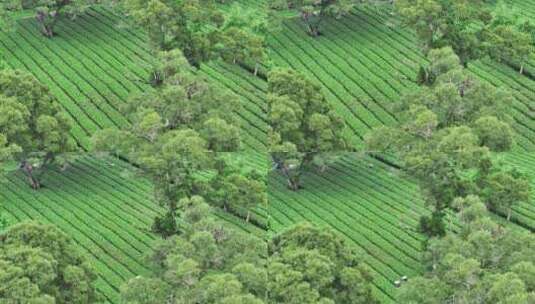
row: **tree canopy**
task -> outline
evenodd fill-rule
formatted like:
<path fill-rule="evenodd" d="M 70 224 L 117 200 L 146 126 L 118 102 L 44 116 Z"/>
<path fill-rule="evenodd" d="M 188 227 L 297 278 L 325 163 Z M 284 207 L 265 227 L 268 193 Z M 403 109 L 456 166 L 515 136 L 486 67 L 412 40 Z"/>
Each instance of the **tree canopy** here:
<path fill-rule="evenodd" d="M 33 75 L 19 70 L 4 69 L 0 71 L 0 164 L 15 161 L 28 177 L 31 186 L 35 189 L 40 187 L 39 175 L 54 162 L 64 164 L 72 156 L 68 154 L 77 150 L 75 142 L 70 135 L 71 121 L 69 117 L 62 109 L 47 87 L 38 82 Z"/>
<path fill-rule="evenodd" d="M 403 97 L 398 107 L 402 118 L 400 127 L 382 127 L 366 139 L 368 147 L 371 151 L 391 151 L 399 154 L 404 169 L 419 180 L 428 202 L 434 207 L 434 217 L 430 219 L 423 218 L 422 227 L 434 234 L 443 234 L 444 230 L 442 226 L 431 227 L 442 215 L 442 210 L 452 202 L 454 198 L 471 194 L 481 195 L 485 188 L 493 186 L 492 180 L 503 174 L 514 184 L 518 197 L 525 198 L 525 180 L 519 177 L 513 178 L 511 174 L 505 173 L 499 165 L 492 161 L 491 151 L 509 151 L 513 143 L 513 133 L 509 124 L 508 105 L 512 102 L 510 93 L 479 82 L 468 75 L 459 64 L 459 60 L 450 47 L 430 51 L 429 56 L 430 64 L 421 70 L 420 77 L 423 85 L 420 89 Z M 490 173 L 498 171 L 503 173 Z"/>
<path fill-rule="evenodd" d="M 155 186 L 155 197 L 160 204 L 167 207 L 168 212 L 164 217 L 156 219 L 154 229 L 166 236 L 174 235 L 177 229 L 175 220 L 179 199 L 200 193 L 216 205 L 212 198 L 226 196 L 219 207 L 233 210 L 249 219 L 251 208 L 266 201 L 262 195 L 265 185 L 262 175 L 257 172 L 250 172 L 243 176 L 234 169 L 229 169 L 233 163 L 225 160 L 225 152 L 237 152 L 240 148 L 240 127 L 236 115 L 241 106 L 239 97 L 208 82 L 194 73 L 191 67 L 178 50 L 173 50 L 161 54 L 161 62 L 156 65 L 154 80 L 158 85 L 155 89 L 133 98 L 125 105 L 124 112 L 133 124 L 121 130 L 109 129 L 97 133 L 94 137 L 94 148 L 99 151 L 111 152 L 122 155 L 140 166 L 144 174 L 151 178 Z M 202 172 L 216 172 L 210 177 L 205 176 Z M 248 190 L 249 185 L 254 191 Z"/>
<path fill-rule="evenodd" d="M 65 14 L 72 18 L 74 18 L 82 13 L 93 4 L 97 2 L 97 0 L 5 0 L 0 5 L 0 19 L 2 16 L 5 21 L 10 18 L 9 10 L 10 11 L 33 9 L 35 12 L 35 18 L 39 25 L 41 33 L 45 36 L 49 38 L 53 37 L 55 33 L 54 28 L 61 16 Z M 2 9 L 5 13 L 1 13 Z"/>
<path fill-rule="evenodd" d="M 75 303 L 88 304 L 100 301 L 94 285 L 97 277 L 84 256 L 79 254 L 75 245 L 71 238 L 53 226 L 40 224 L 35 222 L 24 222 L 15 225 L 0 234 L 0 302 L 7 303 L 56 303 L 60 304 Z"/>
<path fill-rule="evenodd" d="M 153 0 L 149 1 L 143 0 L 124 0 L 122 5 L 127 15 L 131 16 L 136 23 L 147 31 L 149 39 L 153 49 L 159 51 L 166 51 L 174 49 L 178 49 L 182 51 L 185 57 L 192 66 L 199 67 L 202 62 L 217 58 L 222 58 L 232 62 L 243 62 L 250 61 L 255 64 L 261 62 L 265 59 L 264 44 L 264 37 L 267 21 L 266 16 L 258 12 L 251 12 L 236 7 L 227 14 L 220 8 L 218 2 L 214 0 Z"/>
<path fill-rule="evenodd" d="M 308 33 L 312 36 L 319 36 L 321 33 L 321 23 L 328 17 L 332 17 L 339 18 L 351 11 L 357 1 L 353 0 L 318 0 L 320 1 L 312 0 L 271 0 L 270 6 L 274 9 L 294 9 L 298 11 L 300 16 L 307 28 Z"/>
<path fill-rule="evenodd" d="M 132 279 L 121 288 L 122 302 L 139 304 L 160 303 L 165 299 L 173 299 L 171 303 L 248 303 L 252 304 L 275 303 L 295 304 L 300 303 L 377 303 L 371 292 L 371 277 L 367 269 L 359 260 L 360 255 L 331 229 L 321 229 L 310 224 L 300 224 L 278 234 L 268 243 L 249 234 L 245 234 L 222 224 L 211 215 L 210 207 L 205 203 L 202 197 L 194 196 L 181 202 L 185 206 L 182 219 L 188 228 L 184 233 L 162 241 L 155 248 L 149 259 L 154 271 L 153 277 L 139 277 Z"/>
<path fill-rule="evenodd" d="M 209 206 L 202 197 L 194 196 L 181 200 L 185 211 L 182 215 L 182 219 L 188 228 L 181 234 L 160 242 L 149 257 L 149 261 L 154 271 L 153 277 L 148 278 L 138 277 L 131 280 L 121 288 L 122 302 L 128 304 L 163 303 L 219 303 L 223 304 L 238 303 L 262 304 L 266 294 L 265 283 L 267 276 L 265 268 L 265 255 L 267 250 L 263 241 L 250 234 L 244 233 L 228 227 L 214 219 Z"/>
<path fill-rule="evenodd" d="M 331 229 L 320 228 L 307 223 L 303 223 L 291 227 L 275 236 L 269 241 L 268 276 L 268 290 L 269 296 L 268 303 L 318 303 L 350 303 L 354 304 L 365 303 L 378 303 L 371 293 L 371 276 L 368 269 L 359 259 L 363 254 L 357 252 L 339 235 Z"/>
<path fill-rule="evenodd" d="M 485 303 L 512 303 L 525 304 L 532 303 L 535 299 L 535 287 L 534 283 L 535 261 L 532 254 L 535 244 L 535 238 L 530 232 L 505 228 L 497 224 L 489 218 L 485 205 L 477 196 L 470 195 L 466 197 L 456 199 L 455 204 L 460 210 L 457 216 L 463 226 L 458 234 L 449 234 L 441 239 L 431 239 L 428 244 L 428 248 L 425 255 L 425 263 L 428 270 L 425 276 L 412 278 L 400 289 L 399 300 L 404 303 L 442 303 L 452 299 L 464 303 L 480 302 Z"/>
<path fill-rule="evenodd" d="M 321 92 L 321 87 L 311 81 L 303 75 L 291 69 L 275 69 L 269 73 L 268 82 L 268 116 L 270 123 L 268 139 L 270 152 L 273 160 L 288 179 L 289 187 L 294 190 L 299 189 L 299 176 L 302 167 L 314 161 L 324 164 L 333 153 L 344 151 L 347 146 L 343 133 L 345 126 L 343 119 L 332 109 Z"/>
<path fill-rule="evenodd" d="M 399 0 L 394 2 L 396 10 L 402 18 L 403 22 L 415 30 L 425 55 L 431 50 L 450 46 L 460 59 L 462 64 L 466 66 L 470 60 L 482 58 L 488 55 L 497 60 L 506 62 L 518 66 L 520 73 L 524 71 L 524 65 L 532 55 L 534 48 L 535 27 L 532 21 L 522 17 L 511 7 L 502 2 L 495 6 L 495 0 L 477 0 L 473 1 L 461 0 Z"/>

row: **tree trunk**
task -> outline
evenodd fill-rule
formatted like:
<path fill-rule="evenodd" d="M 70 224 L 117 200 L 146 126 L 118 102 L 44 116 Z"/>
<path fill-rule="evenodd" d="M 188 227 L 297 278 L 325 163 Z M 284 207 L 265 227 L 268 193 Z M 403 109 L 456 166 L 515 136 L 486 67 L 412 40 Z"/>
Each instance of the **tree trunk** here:
<path fill-rule="evenodd" d="M 250 211 L 247 211 L 246 222 L 249 223 L 250 219 Z"/>
<path fill-rule="evenodd" d="M 254 76 L 257 76 L 259 68 L 259 65 L 257 61 L 255 64 L 254 72 Z"/>
<path fill-rule="evenodd" d="M 508 208 L 507 217 L 507 221 L 510 221 L 512 213 L 511 215 L 512 212 L 512 209 L 510 208 Z"/>
<path fill-rule="evenodd" d="M 522 64 L 521 64 L 520 68 L 520 72 L 519 70 L 520 74 L 523 74 L 524 69 L 524 65 Z"/>
<path fill-rule="evenodd" d="M 317 26 L 311 25 L 313 24 L 308 24 L 308 27 L 309 33 L 312 37 L 316 37 L 319 36 L 320 32 L 319 31 L 319 27 Z"/>
<path fill-rule="evenodd" d="M 22 169 L 25 173 L 28 178 L 28 180 L 32 189 L 36 190 L 40 188 L 40 183 L 38 179 L 33 175 L 33 166 L 27 162 L 23 162 L 23 163 L 21 166 Z"/>

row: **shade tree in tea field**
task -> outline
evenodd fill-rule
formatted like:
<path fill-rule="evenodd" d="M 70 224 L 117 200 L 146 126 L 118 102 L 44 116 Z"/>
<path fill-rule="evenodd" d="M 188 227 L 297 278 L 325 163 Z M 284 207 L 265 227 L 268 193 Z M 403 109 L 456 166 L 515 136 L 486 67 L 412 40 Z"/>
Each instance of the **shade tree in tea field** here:
<path fill-rule="evenodd" d="M 404 169 L 418 180 L 427 200 L 434 209 L 432 218 L 422 217 L 421 227 L 432 235 L 443 235 L 445 231 L 441 220 L 444 210 L 457 197 L 472 194 L 480 195 L 491 188 L 499 192 L 492 180 L 499 179 L 507 180 L 516 193 L 510 198 L 516 202 L 525 198 L 526 182 L 524 177 L 506 171 L 498 164 L 492 160 L 491 152 L 501 152 L 510 150 L 513 143 L 513 133 L 509 123 L 508 106 L 511 102 L 511 94 L 507 92 L 479 82 L 468 75 L 461 66 L 458 58 L 451 48 L 443 48 L 429 52 L 430 64 L 421 71 L 420 78 L 423 85 L 420 89 L 403 97 L 399 105 L 401 125 L 396 127 L 382 127 L 367 137 L 368 148 L 373 151 L 392 151 L 399 155 Z M 501 130 L 492 133 L 489 130 Z M 488 205 L 493 205 L 490 199 Z"/>
<path fill-rule="evenodd" d="M 40 28 L 41 33 L 48 38 L 52 38 L 55 34 L 54 29 L 59 19 L 65 15 L 71 18 L 75 18 L 83 13 L 93 4 L 97 2 L 96 0 L 32 0 L 28 1 L 24 0 L 5 0 L 0 5 L 1 6 L 0 11 L 4 11 L 4 13 L 0 13 L 0 17 L 4 17 L 3 20 L 12 25 L 10 18 L 12 12 L 19 10 L 25 10 L 32 9 L 35 13 L 35 18 Z"/>
<path fill-rule="evenodd" d="M 42 173 L 53 164 L 65 165 L 73 155 L 69 153 L 77 150 L 76 144 L 70 135 L 71 121 L 69 116 L 65 113 L 47 87 L 37 81 L 33 75 L 19 70 L 4 69 L 0 71 L 0 164 L 7 166 L 11 163 L 15 163 L 17 167 L 25 173 L 32 188 L 37 189 L 41 187 L 40 178 Z"/>
<path fill-rule="evenodd" d="M 321 91 L 321 87 L 303 75 L 291 69 L 275 69 L 268 74 L 268 117 L 270 125 L 268 138 L 271 157 L 279 170 L 287 177 L 289 189 L 298 190 L 300 186 L 299 179 L 303 167 L 313 162 L 317 162 L 325 165 L 334 153 L 344 151 L 347 145 L 342 133 L 345 127 L 344 121 L 329 105 Z"/>

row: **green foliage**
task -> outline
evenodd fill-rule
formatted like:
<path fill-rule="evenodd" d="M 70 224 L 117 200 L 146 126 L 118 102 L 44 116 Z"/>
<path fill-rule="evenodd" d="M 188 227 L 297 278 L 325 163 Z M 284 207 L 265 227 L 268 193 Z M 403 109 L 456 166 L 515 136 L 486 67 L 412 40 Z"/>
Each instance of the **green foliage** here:
<path fill-rule="evenodd" d="M 320 25 L 323 20 L 330 16 L 331 17 L 339 18 L 351 11 L 356 1 L 354 0 L 318 0 L 320 1 L 312 0 L 271 0 L 270 7 L 274 9 L 294 9 L 299 11 L 301 19 L 305 22 L 308 32 L 311 36 L 318 36 L 321 34 Z"/>
<path fill-rule="evenodd" d="M 180 202 L 184 207 L 183 219 L 188 228 L 183 234 L 160 242 L 155 248 L 148 261 L 154 270 L 154 278 L 136 278 L 129 281 L 122 289 L 123 303 L 155 303 L 159 299 L 175 299 L 176 303 L 263 303 L 262 299 L 265 295 L 265 282 L 267 278 L 265 267 L 265 254 L 267 250 L 263 241 L 251 235 L 226 227 L 212 218 L 210 208 L 201 197 L 195 196 L 188 199 L 184 199 Z"/>
<path fill-rule="evenodd" d="M 270 152 L 274 161 L 288 179 L 290 188 L 296 191 L 299 187 L 299 176 L 302 166 L 307 165 L 315 159 L 324 158 L 330 153 L 343 151 L 346 147 L 346 142 L 342 134 L 345 127 L 344 122 L 329 105 L 322 94 L 320 86 L 312 82 L 303 75 L 291 69 L 277 69 L 270 72 L 268 79 L 268 117 L 270 121 L 270 127 L 268 136 Z"/>
<path fill-rule="evenodd" d="M 30 222 L 24 222 L 11 227 L 6 231 L 0 234 L 0 281 L 0 301 L 7 303 L 94 303 L 99 300 L 93 284 L 96 279 L 95 274 L 83 256 L 79 255 L 73 241 L 65 234 L 53 226 Z"/>
<path fill-rule="evenodd" d="M 150 42 L 154 50 L 164 50 L 179 49 L 184 53 L 185 57 L 192 66 L 199 67 L 201 63 L 219 57 L 235 63 L 250 61 L 256 64 L 265 59 L 264 44 L 264 34 L 266 23 L 266 17 L 256 12 L 245 11 L 236 6 L 230 11 L 229 16 L 225 15 L 214 0 L 183 0 L 179 1 L 171 0 L 127 0 L 122 3 L 127 15 L 131 16 L 137 24 L 148 32 Z"/>
<path fill-rule="evenodd" d="M 197 1 L 183 0 L 185 1 L 153 0 L 149 1 L 141 0 L 127 0 L 122 3 L 127 14 L 132 17 L 137 24 L 146 30 L 153 48 L 157 50 L 168 50 L 176 48 L 182 50 L 190 63 L 198 66 L 200 62 L 212 57 L 212 46 L 213 42 L 211 37 L 216 30 L 221 25 L 223 18 L 220 12 L 215 9 L 214 1 L 209 0 Z"/>
<path fill-rule="evenodd" d="M 8 0 L 0 4 L 0 11 L 4 10 L 4 14 L 0 12 L 0 17 L 4 17 L 3 20 L 9 22 L 9 13 L 5 13 L 6 11 L 10 11 L 26 9 L 33 9 L 35 12 L 35 17 L 40 27 L 41 33 L 48 38 L 54 37 L 54 28 L 62 14 L 65 14 L 72 18 L 75 18 L 84 12 L 84 11 L 97 1 L 94 0 Z"/>
<path fill-rule="evenodd" d="M 444 235 L 444 230 L 439 221 L 442 209 L 448 206 L 457 197 L 472 194 L 481 194 L 493 166 L 490 151 L 506 151 L 512 148 L 513 136 L 509 124 L 510 118 L 507 110 L 511 100 L 510 93 L 485 85 L 470 77 L 459 64 L 459 59 L 450 48 L 429 51 L 430 64 L 422 69 L 422 88 L 405 96 L 398 106 L 402 120 L 400 127 L 382 127 L 366 139 L 369 149 L 373 151 L 391 151 L 399 154 L 406 172 L 418 179 L 427 198 L 434 208 L 433 218 L 422 218 L 421 227 L 432 235 Z"/>
<path fill-rule="evenodd" d="M 254 74 L 257 74 L 259 64 L 267 61 L 265 37 L 271 29 L 269 17 L 265 14 L 263 10 L 245 9 L 240 5 L 234 4 L 225 16 L 225 21 L 220 31 L 220 35 L 217 47 L 217 51 L 221 58 L 232 63 L 252 63 L 255 67 Z"/>
<path fill-rule="evenodd" d="M 414 28 L 426 54 L 430 50 L 450 46 L 459 57 L 462 64 L 466 66 L 468 61 L 489 55 L 495 59 L 517 65 L 522 73 L 524 68 L 524 64 L 528 61 L 534 49 L 534 26 L 532 22 L 524 18 L 511 7 L 500 1 L 495 10 L 493 5 L 495 1 L 487 0 L 468 1 L 464 0 L 401 0 L 396 2 L 396 9 L 406 24 Z"/>
<path fill-rule="evenodd" d="M 300 224 L 286 230 L 273 237 L 268 246 L 269 253 L 268 276 L 269 303 L 351 303 L 355 304 L 362 303 L 377 303 L 371 293 L 370 283 L 371 279 L 367 269 L 359 260 L 359 254 L 332 230 L 313 226 L 309 224 Z"/>
<path fill-rule="evenodd" d="M 395 2 L 396 10 L 402 18 L 404 23 L 414 28 L 425 53 L 431 50 L 451 46 L 460 59 L 464 65 L 471 59 L 478 58 L 482 55 L 481 48 L 481 33 L 485 25 L 489 23 L 492 18 L 490 6 L 487 5 L 487 0 L 400 0 Z"/>
<path fill-rule="evenodd" d="M 532 56 L 535 49 L 535 23 L 529 19 L 523 17 L 520 11 L 504 2 L 500 1 L 497 5 L 493 13 L 493 19 L 484 33 L 484 47 L 492 58 L 518 67 L 520 73 L 523 73 L 524 66 Z"/>
<path fill-rule="evenodd" d="M 441 303 L 453 298 L 463 303 L 470 303 L 480 301 L 484 303 L 531 303 L 535 291 L 533 287 L 535 282 L 533 277 L 534 261 L 532 252 L 535 245 L 535 238 L 530 232 L 519 230 L 512 230 L 498 225 L 489 218 L 484 203 L 476 196 L 469 196 L 464 198 L 457 198 L 455 205 L 460 208 L 458 216 L 462 224 L 461 232 L 457 234 L 449 234 L 441 239 L 430 239 L 425 257 L 425 262 L 429 271 L 425 276 L 414 278 L 401 287 L 399 301 L 406 303 Z"/>
<path fill-rule="evenodd" d="M 0 70 L 0 164 L 12 161 L 16 161 L 28 177 L 31 186 L 35 189 L 40 187 L 39 176 L 48 166 L 54 162 L 64 165 L 72 156 L 67 153 L 76 151 L 76 146 L 69 134 L 71 126 L 71 120 L 61 108 L 55 99 L 46 87 L 38 82 L 32 75 L 18 70 Z"/>
<path fill-rule="evenodd" d="M 160 204 L 167 207 L 168 214 L 155 220 L 153 228 L 164 236 L 169 236 L 176 232 L 175 216 L 178 202 L 181 198 L 205 192 L 207 180 L 198 173 L 204 170 L 215 170 L 217 155 L 221 152 L 236 152 L 240 147 L 239 125 L 236 116 L 241 106 L 238 97 L 209 83 L 195 73 L 178 50 L 160 53 L 161 62 L 155 65 L 153 76 L 155 83 L 160 83 L 156 89 L 132 98 L 124 108 L 124 112 L 131 122 L 131 126 L 122 130 L 108 129 L 97 133 L 94 137 L 94 145 L 96 150 L 116 153 L 126 156 L 141 167 L 144 173 L 151 178 L 155 186 L 155 197 Z M 221 187 L 233 187 L 238 192 L 228 197 L 233 207 L 244 208 L 248 213 L 254 205 L 260 203 L 252 193 L 243 192 L 242 187 L 254 184 L 257 189 L 262 187 L 254 182 L 235 176 L 218 177 L 226 180 Z M 224 191 L 218 188 L 214 191 Z"/>
<path fill-rule="evenodd" d="M 442 221 L 443 217 L 442 211 L 435 210 L 430 217 L 426 216 L 423 216 L 420 218 L 419 227 L 422 232 L 428 235 L 437 236 L 444 236 L 446 233 L 446 228 L 444 222 Z"/>
<path fill-rule="evenodd" d="M 507 220 L 510 220 L 512 207 L 520 202 L 528 202 L 530 199 L 531 188 L 528 177 L 514 168 L 509 168 L 505 167 L 490 174 L 486 182 L 484 192 L 486 200 L 492 210 L 505 210 L 507 214 Z"/>
<path fill-rule="evenodd" d="M 223 155 L 217 158 L 214 168 L 216 171 L 215 177 L 211 178 L 207 186 L 203 192 L 204 196 L 211 205 L 219 207 L 234 214 L 245 214 L 246 223 L 250 221 L 252 211 L 259 206 L 267 207 L 267 185 L 266 176 L 257 170 L 249 168 L 245 163 L 235 161 L 233 155 Z"/>

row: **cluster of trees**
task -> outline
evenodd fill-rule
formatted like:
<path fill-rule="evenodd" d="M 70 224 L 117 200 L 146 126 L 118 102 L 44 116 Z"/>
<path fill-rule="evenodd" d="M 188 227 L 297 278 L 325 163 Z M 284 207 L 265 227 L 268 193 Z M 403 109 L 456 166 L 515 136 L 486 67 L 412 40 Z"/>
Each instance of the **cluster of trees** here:
<path fill-rule="evenodd" d="M 162 241 L 154 250 L 148 260 L 154 270 L 152 276 L 134 278 L 121 288 L 122 301 L 129 304 L 184 303 L 228 304 L 299 303 L 323 304 L 332 303 L 377 303 L 371 293 L 371 278 L 365 266 L 358 261 L 360 256 L 339 236 L 330 229 L 321 229 L 308 224 L 300 224 L 278 234 L 267 242 L 254 236 L 228 227 L 214 219 L 210 214 L 210 207 L 202 197 L 194 196 L 181 202 L 186 206 L 182 218 L 188 228 L 181 234 Z"/>
<path fill-rule="evenodd" d="M 462 64 L 466 66 L 469 61 L 487 56 L 515 65 L 519 68 L 521 74 L 524 69 L 524 65 L 533 55 L 535 48 L 535 24 L 531 20 L 522 17 L 511 7 L 502 2 L 494 8 L 495 0 L 477 0 L 473 1 L 459 0 L 397 0 L 395 4 L 396 10 L 405 24 L 411 26 L 416 33 L 426 54 L 429 50 L 450 46 L 459 57 Z"/>
<path fill-rule="evenodd" d="M 457 217 L 461 225 L 460 231 L 455 234 L 451 233 L 443 238 L 436 238 L 429 241 L 424 261 L 428 270 L 425 275 L 413 278 L 399 289 L 399 302 L 404 303 L 427 303 L 431 304 L 452 302 L 459 303 L 507 303 L 524 304 L 535 303 L 535 261 L 533 253 L 535 246 L 535 237 L 531 232 L 522 230 L 508 229 L 497 224 L 490 218 L 486 206 L 478 196 L 470 195 L 454 199 L 453 205 L 458 209 Z"/>
<path fill-rule="evenodd" d="M 80 255 L 72 239 L 52 225 L 45 225 L 34 222 L 25 222 L 15 225 L 3 232 L 0 229 L 0 303 L 23 303 L 62 304 L 77 303 L 84 304 L 95 303 L 100 300 L 94 286 L 97 276 L 84 256 Z"/>
<path fill-rule="evenodd" d="M 124 156 L 139 166 L 144 174 L 153 180 L 155 188 L 155 199 L 168 210 L 164 217 L 155 219 L 154 230 L 165 236 L 170 236 L 177 232 L 176 217 L 180 199 L 202 194 L 210 202 L 229 211 L 241 213 L 245 210 L 247 221 L 250 217 L 250 211 L 258 205 L 267 203 L 265 174 L 249 169 L 243 170 L 232 158 L 231 152 L 237 152 L 240 148 L 240 127 L 236 116 L 241 106 L 238 96 L 208 82 L 197 74 L 179 49 L 160 52 L 152 76 L 153 90 L 131 98 L 124 107 L 123 112 L 132 124 L 125 129 L 107 129 L 96 133 L 93 139 L 95 151 L 110 152 Z"/>
<path fill-rule="evenodd" d="M 429 63 L 420 69 L 419 77 L 420 89 L 405 96 L 397 106 L 401 119 L 400 126 L 394 128 L 382 127 L 366 138 L 367 145 L 371 150 L 394 151 L 399 155 L 403 168 L 419 182 L 427 200 L 433 208 L 431 217 L 421 217 L 420 226 L 431 238 L 426 242 L 425 264 L 427 271 L 421 276 L 409 280 L 399 289 L 399 301 L 406 303 L 531 303 L 535 301 L 535 265 L 532 252 L 535 244 L 535 239 L 531 232 L 505 228 L 491 219 L 488 210 L 506 214 L 510 220 L 512 206 L 521 201 L 529 201 L 531 189 L 527 177 L 496 159 L 493 152 L 509 151 L 514 143 L 508 110 L 511 100 L 511 93 L 479 82 L 469 76 L 464 69 L 469 61 L 488 55 L 496 59 L 519 65 L 522 73 L 522 65 L 532 53 L 533 41 L 532 27 L 529 21 L 523 21 L 504 9 L 503 5 L 493 13 L 487 1 L 448 0 L 444 1 L 427 0 L 423 1 L 398 0 L 396 6 L 404 21 L 414 28 L 428 57 Z M 454 210 L 461 230 L 456 233 L 446 231 L 444 221 L 445 209 Z"/>
<path fill-rule="evenodd" d="M 501 152 L 510 150 L 514 141 L 508 111 L 511 100 L 511 93 L 480 82 L 470 76 L 463 68 L 458 57 L 450 47 L 432 50 L 428 54 L 429 64 L 420 72 L 422 86 L 417 90 L 403 97 L 397 107 L 401 121 L 400 125 L 395 127 L 381 127 L 366 138 L 367 147 L 372 151 L 388 151 L 398 153 L 404 170 L 418 180 L 429 204 L 434 208 L 432 218 L 423 217 L 421 223 L 422 229 L 431 235 L 442 235 L 446 232 L 442 219 L 445 209 L 450 207 L 455 198 L 472 194 L 481 196 L 491 209 L 508 213 L 509 219 L 512 205 L 520 201 L 527 201 L 529 197 L 529 183 L 525 176 L 513 169 L 508 168 L 493 159 L 491 152 Z"/>
<path fill-rule="evenodd" d="M 220 2 L 213 0 L 183 0 L 179 1 L 171 0 L 124 0 L 121 4 L 126 14 L 132 18 L 136 24 L 146 30 L 151 45 L 155 51 L 165 51 L 179 48 L 191 65 L 197 67 L 203 62 L 217 58 L 221 58 L 231 62 L 251 63 L 255 65 L 255 73 L 259 65 L 266 59 L 264 36 L 268 28 L 268 17 L 261 11 L 249 11 L 239 6 L 234 7 L 225 13 L 220 7 Z"/>

